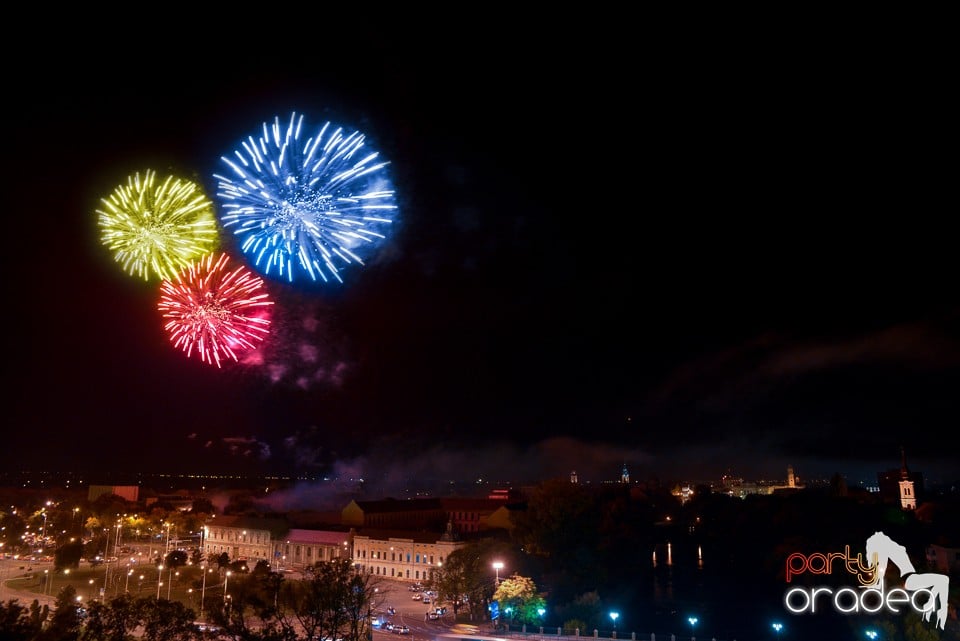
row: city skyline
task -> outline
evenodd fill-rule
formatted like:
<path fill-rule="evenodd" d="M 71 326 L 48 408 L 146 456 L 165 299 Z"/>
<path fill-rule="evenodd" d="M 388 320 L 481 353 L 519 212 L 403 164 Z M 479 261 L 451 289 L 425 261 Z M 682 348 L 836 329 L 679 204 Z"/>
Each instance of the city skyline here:
<path fill-rule="evenodd" d="M 634 70 L 620 49 L 584 53 L 548 41 L 549 61 L 525 54 L 519 39 L 504 38 L 511 64 L 497 64 L 476 51 L 477 40 L 437 36 L 436 45 L 458 63 L 452 74 L 387 30 L 374 29 L 372 44 L 354 58 L 331 65 L 267 57 L 230 69 L 203 46 L 184 58 L 202 68 L 152 92 L 138 75 L 110 74 L 109 60 L 86 48 L 48 74 L 18 67 L 13 78 L 25 108 L 13 133 L 14 181 L 8 275 L 12 305 L 5 360 L 10 428 L 2 458 L 6 469 L 192 471 L 308 474 L 335 468 L 389 476 L 467 474 L 538 477 L 629 465 L 635 476 L 718 476 L 728 469 L 751 478 L 782 474 L 789 463 L 804 477 L 865 477 L 898 465 L 900 448 L 929 481 L 960 478 L 955 452 L 960 344 L 952 239 L 941 221 L 942 171 L 908 132 L 936 128 L 933 90 L 919 90 L 912 106 L 878 105 L 878 90 L 866 79 L 852 87 L 826 73 L 806 79 L 798 62 L 778 82 L 755 60 L 732 74 L 692 56 L 665 67 L 644 65 L 640 88 L 618 80 Z M 343 270 L 343 285 L 307 287 L 265 280 L 276 307 L 271 333 L 257 358 L 215 368 L 172 347 L 157 312 L 158 287 L 125 274 L 99 240 L 95 212 L 115 187 L 147 168 L 197 181 L 214 203 L 220 159 L 261 123 L 297 111 L 316 125 L 328 120 L 361 130 L 390 163 L 399 208 L 394 227 L 371 261 Z M 220 228 L 221 248 L 236 253 L 230 235 Z M 143 63 L 160 69 L 167 58 L 147 56 Z M 816 108 L 829 95 L 832 110 Z"/>

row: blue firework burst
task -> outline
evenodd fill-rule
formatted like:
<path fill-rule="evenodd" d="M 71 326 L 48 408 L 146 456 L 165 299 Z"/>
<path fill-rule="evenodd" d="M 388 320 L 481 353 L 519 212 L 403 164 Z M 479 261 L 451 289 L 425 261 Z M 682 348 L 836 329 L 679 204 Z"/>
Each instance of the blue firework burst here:
<path fill-rule="evenodd" d="M 388 162 L 380 159 L 378 152 L 366 149 L 364 135 L 327 122 L 314 135 L 304 135 L 304 117 L 294 112 L 285 127 L 276 116 L 272 124 L 264 122 L 259 137 L 249 136 L 232 155 L 220 158 L 232 171 L 232 176 L 213 174 L 218 182 L 217 194 L 223 206 L 221 222 L 237 236 L 241 250 L 254 267 L 266 276 L 291 282 L 302 280 L 343 282 L 340 270 L 351 264 L 364 264 L 384 240 L 397 213 L 392 183 L 387 171 Z"/>

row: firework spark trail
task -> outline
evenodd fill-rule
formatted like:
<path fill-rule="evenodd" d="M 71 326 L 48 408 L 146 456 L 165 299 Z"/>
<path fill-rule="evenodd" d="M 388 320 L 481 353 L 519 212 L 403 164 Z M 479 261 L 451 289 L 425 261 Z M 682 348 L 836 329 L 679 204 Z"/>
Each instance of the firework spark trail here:
<path fill-rule="evenodd" d="M 263 122 L 260 138 L 249 136 L 230 157 L 220 158 L 232 170 L 234 177 L 213 174 L 218 181 L 217 196 L 222 200 L 224 212 L 220 218 L 225 228 L 233 227 L 242 251 L 262 274 L 291 282 L 304 276 L 313 281 L 343 281 L 338 265 L 364 264 L 363 260 L 383 240 L 397 209 L 391 182 L 386 170 L 388 162 L 378 161 L 379 153 L 363 151 L 365 136 L 356 131 L 345 136 L 344 130 L 327 123 L 314 135 L 301 140 L 304 118 L 294 112 L 284 129 L 276 116 L 271 126 Z"/>
<path fill-rule="evenodd" d="M 214 254 L 210 254 L 183 271 L 175 281 L 165 279 L 161 284 L 161 299 L 157 307 L 168 320 L 164 326 L 170 335 L 171 342 L 190 357 L 195 349 L 202 361 L 221 367 L 222 359 L 238 360 L 238 353 L 254 349 L 269 333 L 270 320 L 268 310 L 272 304 L 263 288 L 263 280 L 242 267 L 227 272 L 228 254 L 221 254 L 214 263 Z"/>
<path fill-rule="evenodd" d="M 126 185 L 121 185 L 107 198 L 101 199 L 104 208 L 97 210 L 102 244 L 114 252 L 114 258 L 127 273 L 148 280 L 152 278 L 169 279 L 188 266 L 191 261 L 211 251 L 215 246 L 217 239 L 217 228 L 212 203 L 195 183 L 170 176 L 158 185 L 155 172 L 147 169 L 142 177 L 139 173 L 129 177 Z"/>

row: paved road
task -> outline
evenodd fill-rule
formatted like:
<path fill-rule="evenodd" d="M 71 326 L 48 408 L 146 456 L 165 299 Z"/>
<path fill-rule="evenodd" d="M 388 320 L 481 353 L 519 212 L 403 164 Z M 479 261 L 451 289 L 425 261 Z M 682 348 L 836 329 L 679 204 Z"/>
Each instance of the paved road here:
<path fill-rule="evenodd" d="M 453 616 L 453 607 L 449 604 L 439 604 L 432 601 L 428 606 L 412 598 L 415 593 L 409 590 L 409 583 L 387 579 L 381 579 L 380 589 L 385 593 L 381 609 L 373 614 L 385 621 L 390 620 L 396 623 L 407 625 L 412 633 L 408 636 L 400 636 L 385 630 L 375 630 L 374 635 L 378 638 L 391 637 L 398 640 L 405 639 L 411 641 L 432 641 L 437 633 L 447 631 L 455 622 Z M 445 605 L 448 612 L 438 620 L 426 620 L 427 612 L 431 612 L 439 605 Z M 386 616 L 386 608 L 391 606 L 396 609 L 396 616 Z"/>
<path fill-rule="evenodd" d="M 20 605 L 27 606 L 35 599 L 42 605 L 47 604 L 52 607 L 55 601 L 55 595 L 42 595 L 33 591 L 40 586 L 44 570 L 53 571 L 53 562 L 26 561 L 9 559 L 0 559 L 0 600 L 6 602 L 14 599 L 18 600 Z"/>

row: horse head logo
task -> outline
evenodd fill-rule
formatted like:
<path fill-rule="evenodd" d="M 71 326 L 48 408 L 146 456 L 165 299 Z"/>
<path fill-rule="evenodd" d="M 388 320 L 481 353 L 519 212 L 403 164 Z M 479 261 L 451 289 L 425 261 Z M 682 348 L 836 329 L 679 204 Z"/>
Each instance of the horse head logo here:
<path fill-rule="evenodd" d="M 917 573 L 907 554 L 906 548 L 894 541 L 883 532 L 879 531 L 867 538 L 866 545 L 867 560 L 875 569 L 872 586 L 883 590 L 884 577 L 890 562 L 897 567 L 903 582 L 903 589 L 909 592 L 925 589 L 930 595 L 923 610 L 923 619 L 928 622 L 934 610 L 937 610 L 937 625 L 942 631 L 945 627 L 948 606 L 947 602 L 949 583 L 949 576 L 932 573 Z"/>

